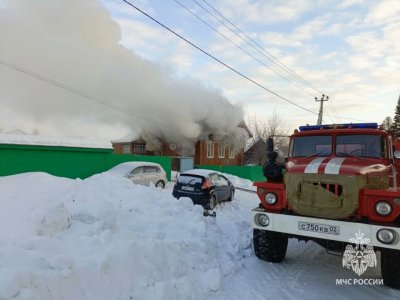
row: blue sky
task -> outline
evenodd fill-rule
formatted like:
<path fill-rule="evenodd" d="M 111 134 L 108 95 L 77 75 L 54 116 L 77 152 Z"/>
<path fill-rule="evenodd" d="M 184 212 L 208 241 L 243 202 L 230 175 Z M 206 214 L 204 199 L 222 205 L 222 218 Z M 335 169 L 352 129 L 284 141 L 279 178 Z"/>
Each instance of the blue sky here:
<path fill-rule="evenodd" d="M 268 118 L 274 111 L 285 120 L 285 126 L 290 130 L 304 124 L 316 124 L 319 106 L 314 98 L 324 93 L 331 98 L 325 105 L 324 123 L 336 123 L 364 121 L 380 122 L 387 116 L 392 116 L 400 93 L 400 0 L 373 1 L 369 0 L 317 1 L 305 0 L 277 1 L 233 0 L 130 0 L 135 5 L 225 63 L 263 86 L 296 104 L 288 103 L 241 77 L 208 57 L 144 16 L 120 0 L 0 0 L 0 91 L 2 108 L 0 112 L 0 131 L 7 132 L 17 129 L 48 135 L 84 136 L 111 139 L 117 139 L 133 131 L 151 130 L 155 136 L 169 138 L 174 142 L 184 139 L 189 144 L 211 130 L 222 138 L 235 134 L 235 125 L 244 118 Z M 208 2 L 262 47 L 254 49 L 245 42 L 242 35 L 238 36 L 207 13 L 201 6 L 213 11 Z M 299 75 L 315 88 L 309 86 L 271 62 L 270 54 Z M 27 74 L 30 72 L 78 90 L 78 94 Z M 199 20 L 195 15 L 214 28 L 213 30 Z M 85 98 L 82 94 L 91 95 L 92 99 Z M 29 72 L 18 71 L 11 65 Z"/>
<path fill-rule="evenodd" d="M 386 116 L 393 116 L 396 103 L 400 93 L 400 6 L 398 1 L 373 1 L 355 0 L 333 1 L 311 1 L 305 0 L 279 1 L 219 0 L 208 2 L 276 58 L 305 79 L 320 91 L 330 96 L 330 103 L 324 105 L 327 116 L 323 118 L 326 123 L 355 121 L 360 120 L 381 122 Z M 234 103 L 243 103 L 246 113 L 264 116 L 275 110 L 293 125 L 316 122 L 317 116 L 289 104 L 254 85 L 218 64 L 120 1 L 102 1 L 122 29 L 122 44 L 147 59 L 167 66 L 176 76 L 197 78 L 206 85 L 220 90 Z M 279 68 L 236 36 L 192 0 L 178 1 L 261 61 L 302 88 L 297 87 L 258 62 L 205 25 L 189 12 L 173 0 L 156 1 L 148 0 L 132 0 L 131 2 L 194 43 L 236 69 L 277 93 L 317 113 L 318 106 L 313 97 L 322 95 Z M 212 11 L 203 0 L 195 1 Z"/>

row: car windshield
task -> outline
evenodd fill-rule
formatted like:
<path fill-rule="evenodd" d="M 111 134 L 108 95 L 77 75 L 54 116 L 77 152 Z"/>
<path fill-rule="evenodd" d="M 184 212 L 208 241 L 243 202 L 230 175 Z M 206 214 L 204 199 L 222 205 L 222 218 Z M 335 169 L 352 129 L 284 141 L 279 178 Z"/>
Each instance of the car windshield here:
<path fill-rule="evenodd" d="M 178 181 L 179 183 L 195 185 L 196 184 L 202 184 L 203 180 L 203 178 L 199 176 L 183 175 L 181 175 L 178 179 Z"/>
<path fill-rule="evenodd" d="M 384 137 L 379 135 L 339 135 L 336 139 L 336 156 L 352 156 L 357 157 L 380 158 L 386 158 L 386 141 Z"/>
<path fill-rule="evenodd" d="M 293 139 L 291 143 L 291 147 L 290 156 L 293 157 L 301 157 L 324 156 L 328 156 L 332 154 L 332 136 L 318 136 L 311 136 L 297 137 Z"/>

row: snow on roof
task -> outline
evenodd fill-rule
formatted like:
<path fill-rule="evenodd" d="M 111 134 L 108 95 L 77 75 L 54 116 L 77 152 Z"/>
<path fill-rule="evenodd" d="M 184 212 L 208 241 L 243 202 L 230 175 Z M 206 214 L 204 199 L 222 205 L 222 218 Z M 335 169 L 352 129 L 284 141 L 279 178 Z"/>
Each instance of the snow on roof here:
<path fill-rule="evenodd" d="M 118 139 L 112 140 L 111 143 L 129 143 L 134 141 L 140 138 L 140 135 L 138 133 L 132 132 L 123 137 Z"/>
<path fill-rule="evenodd" d="M 91 148 L 112 149 L 112 146 L 110 142 L 101 141 L 97 140 L 82 138 L 50 137 L 46 137 L 37 135 L 17 134 L 4 134 L 0 133 L 0 144 L 30 145 L 39 146 L 53 146 L 70 147 L 87 148 Z"/>
<path fill-rule="evenodd" d="M 125 176 L 127 176 L 134 168 L 142 166 L 156 166 L 161 168 L 162 169 L 163 169 L 159 164 L 151 162 L 146 162 L 133 161 L 129 162 L 125 162 L 115 166 L 108 171 L 116 175 Z"/>

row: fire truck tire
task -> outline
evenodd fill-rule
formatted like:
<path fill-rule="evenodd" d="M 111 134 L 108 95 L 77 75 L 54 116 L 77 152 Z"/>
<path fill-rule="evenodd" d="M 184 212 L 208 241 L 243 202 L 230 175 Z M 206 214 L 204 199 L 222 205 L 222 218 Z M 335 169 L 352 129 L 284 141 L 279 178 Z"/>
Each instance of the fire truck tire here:
<path fill-rule="evenodd" d="M 278 263 L 282 261 L 285 257 L 287 249 L 288 241 L 288 236 L 282 233 L 263 230 L 253 229 L 253 243 L 255 254 L 259 259 L 264 260 L 270 262 Z"/>
<path fill-rule="evenodd" d="M 400 289 L 400 250 L 385 249 L 381 251 L 381 269 L 383 280 L 385 285 L 393 288 Z"/>

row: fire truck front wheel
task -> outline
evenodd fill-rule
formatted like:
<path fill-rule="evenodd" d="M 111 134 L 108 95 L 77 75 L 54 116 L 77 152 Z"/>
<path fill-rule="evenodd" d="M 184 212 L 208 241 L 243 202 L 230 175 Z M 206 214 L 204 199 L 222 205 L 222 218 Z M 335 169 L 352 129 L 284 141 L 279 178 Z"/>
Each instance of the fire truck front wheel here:
<path fill-rule="evenodd" d="M 400 251 L 391 249 L 385 249 L 381 251 L 381 269 L 383 280 L 385 285 L 393 288 L 400 289 Z"/>
<path fill-rule="evenodd" d="M 280 263 L 285 257 L 287 249 L 288 241 L 288 236 L 282 233 L 263 230 L 253 229 L 253 243 L 255 254 L 258 258 L 270 262 Z"/>

